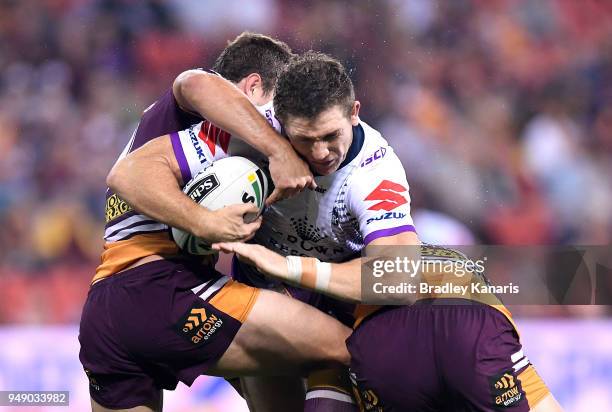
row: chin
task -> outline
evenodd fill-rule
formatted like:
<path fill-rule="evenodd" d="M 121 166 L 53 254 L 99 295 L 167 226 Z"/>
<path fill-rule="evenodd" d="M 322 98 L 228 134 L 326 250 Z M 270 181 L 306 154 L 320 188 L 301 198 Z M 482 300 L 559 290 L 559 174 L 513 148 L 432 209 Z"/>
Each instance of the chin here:
<path fill-rule="evenodd" d="M 333 165 L 335 166 L 328 167 L 324 169 L 316 169 L 316 173 L 323 176 L 328 175 L 334 173 L 337 169 L 337 165 Z"/>

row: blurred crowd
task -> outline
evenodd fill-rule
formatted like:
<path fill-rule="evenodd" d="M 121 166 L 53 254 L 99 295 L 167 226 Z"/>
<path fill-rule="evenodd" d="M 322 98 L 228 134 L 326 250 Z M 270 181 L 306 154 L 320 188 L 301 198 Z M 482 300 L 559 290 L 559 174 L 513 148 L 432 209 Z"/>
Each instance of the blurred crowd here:
<path fill-rule="evenodd" d="M 192 67 L 209 67 L 225 43 L 244 30 L 263 32 L 284 40 L 298 52 L 312 48 L 330 53 L 346 64 L 355 83 L 362 119 L 382 131 L 403 160 L 410 184 L 415 219 L 424 236 L 448 244 L 611 244 L 612 231 L 612 2 L 592 0 L 434 0 L 328 1 L 250 0 L 246 2 L 219 0 L 5 0 L 0 2 L 0 266 L 1 293 L 16 297 L 0 304 L 0 321 L 48 319 L 39 311 L 15 310 L 15 305 L 46 307 L 46 302 L 33 298 L 24 303 L 18 298 L 37 284 L 41 291 L 71 280 L 80 286 L 55 287 L 56 294 L 83 297 L 101 252 L 105 177 L 135 127 L 142 111 L 167 89 L 178 72 Z M 78 320 L 81 303 L 59 310 L 58 320 Z"/>

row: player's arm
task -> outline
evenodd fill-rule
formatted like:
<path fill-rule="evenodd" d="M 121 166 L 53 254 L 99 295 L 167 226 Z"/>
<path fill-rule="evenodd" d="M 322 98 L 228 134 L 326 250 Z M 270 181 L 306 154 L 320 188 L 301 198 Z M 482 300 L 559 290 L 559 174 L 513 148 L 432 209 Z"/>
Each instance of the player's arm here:
<path fill-rule="evenodd" d="M 326 263 L 312 257 L 282 256 L 260 245 L 232 242 L 215 244 L 213 248 L 229 253 L 235 253 L 237 257 L 246 263 L 256 267 L 263 274 L 299 287 L 316 291 L 335 298 L 352 302 L 360 303 L 362 299 L 361 287 L 362 263 L 369 258 L 357 258 L 344 263 Z M 403 246 L 418 244 L 418 238 L 414 232 L 404 232 L 399 234 L 376 239 L 370 245 Z"/>
<path fill-rule="evenodd" d="M 269 198 L 268 203 L 294 195 L 306 187 L 315 187 L 314 179 L 307 165 L 295 152 L 287 140 L 275 131 L 242 92 L 232 83 L 218 75 L 200 70 L 190 70 L 180 74 L 176 79 L 173 85 L 173 92 L 177 102 L 184 110 L 197 113 L 208 121 L 233 135 L 238 137 L 263 154 L 268 157 L 271 176 L 275 186 L 275 190 Z"/>
<path fill-rule="evenodd" d="M 107 177 L 107 185 L 137 211 L 159 222 L 188 231 L 211 242 L 217 241 L 245 240 L 251 237 L 261 224 L 260 220 L 247 224 L 242 220 L 245 213 L 258 213 L 257 207 L 252 203 L 231 206 L 215 211 L 211 211 L 199 205 L 182 192 L 180 185 L 182 181 L 181 171 L 174 153 L 170 136 L 166 135 L 154 139 L 119 160 L 114 166 Z"/>

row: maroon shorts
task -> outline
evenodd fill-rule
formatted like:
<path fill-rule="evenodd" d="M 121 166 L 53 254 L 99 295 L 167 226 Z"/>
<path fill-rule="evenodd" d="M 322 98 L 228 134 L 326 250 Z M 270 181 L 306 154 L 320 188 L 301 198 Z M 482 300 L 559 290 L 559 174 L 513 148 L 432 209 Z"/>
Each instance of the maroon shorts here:
<path fill-rule="evenodd" d="M 96 282 L 90 289 L 82 314 L 79 337 L 81 348 L 79 357 L 89 379 L 91 397 L 102 406 L 109 408 L 129 408 L 158 401 L 162 389 L 174 389 L 179 381 L 191 385 L 196 378 L 217 362 L 231 343 L 257 298 L 258 289 L 237 283 L 217 272 L 212 267 L 192 266 L 177 261 L 159 260 L 131 269 Z"/>
<path fill-rule="evenodd" d="M 351 357 L 351 376 L 359 402 L 365 411 L 505 411 L 519 412 L 528 411 L 548 394 L 548 390 L 525 355 L 514 326 L 501 312 L 488 305 L 461 299 L 440 299 L 416 302 L 413 306 L 387 307 L 365 319 L 349 338 L 347 344 Z"/>

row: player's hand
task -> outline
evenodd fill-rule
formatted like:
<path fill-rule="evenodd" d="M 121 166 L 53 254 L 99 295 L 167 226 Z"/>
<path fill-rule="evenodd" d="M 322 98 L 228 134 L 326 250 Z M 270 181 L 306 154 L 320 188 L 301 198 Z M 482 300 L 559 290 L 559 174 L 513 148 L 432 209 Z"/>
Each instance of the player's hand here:
<path fill-rule="evenodd" d="M 249 203 L 232 205 L 210 212 L 207 218 L 204 222 L 205 227 L 204 232 L 200 237 L 211 243 L 218 242 L 233 242 L 246 241 L 252 238 L 262 223 L 262 217 L 260 216 L 254 220 L 249 219 L 249 215 L 252 216 L 258 214 L 259 210 L 253 203 Z"/>
<path fill-rule="evenodd" d="M 269 169 L 275 188 L 271 195 L 266 200 L 266 207 L 277 201 L 293 197 L 306 188 L 316 189 L 316 184 L 314 178 L 306 162 L 300 158 L 289 144 L 287 147 L 279 150 L 277 154 L 270 156 L 269 161 Z"/>
<path fill-rule="evenodd" d="M 257 268 L 262 274 L 285 280 L 288 276 L 288 272 L 286 258 L 260 245 L 235 242 L 225 242 L 212 244 L 212 248 L 227 253 L 233 253 L 242 261 Z"/>

